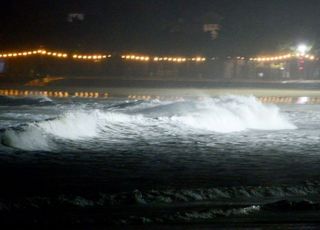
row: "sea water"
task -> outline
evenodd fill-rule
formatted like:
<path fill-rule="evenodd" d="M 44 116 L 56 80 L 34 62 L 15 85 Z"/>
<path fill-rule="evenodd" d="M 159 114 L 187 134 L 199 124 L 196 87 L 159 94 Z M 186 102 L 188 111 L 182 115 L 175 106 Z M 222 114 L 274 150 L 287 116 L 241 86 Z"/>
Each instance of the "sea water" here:
<path fill-rule="evenodd" d="M 165 101 L 157 100 L 143 101 L 116 99 L 52 99 L 44 97 L 30 98 L 0 97 L 0 184 L 0 218 L 8 221 L 17 219 L 16 213 L 26 213 L 18 216 L 22 221 L 55 222 L 58 215 L 64 222 L 118 224 L 164 224 L 217 223 L 271 221 L 311 221 L 319 219 L 320 165 L 320 105 L 282 105 L 262 104 L 254 96 L 229 96 L 203 98 L 199 100 L 185 100 Z M 47 216 L 40 215 L 38 210 L 47 210 Z M 71 217 L 64 213 L 68 209 Z"/>

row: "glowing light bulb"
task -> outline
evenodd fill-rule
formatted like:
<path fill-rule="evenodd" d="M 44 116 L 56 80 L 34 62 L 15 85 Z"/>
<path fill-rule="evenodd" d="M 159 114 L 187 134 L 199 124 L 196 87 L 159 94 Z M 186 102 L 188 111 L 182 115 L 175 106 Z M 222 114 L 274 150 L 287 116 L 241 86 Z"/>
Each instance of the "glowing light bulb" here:
<path fill-rule="evenodd" d="M 297 50 L 300 55 L 304 55 L 308 50 L 309 49 L 307 45 L 305 44 L 300 44 L 299 46 L 298 44 Z"/>

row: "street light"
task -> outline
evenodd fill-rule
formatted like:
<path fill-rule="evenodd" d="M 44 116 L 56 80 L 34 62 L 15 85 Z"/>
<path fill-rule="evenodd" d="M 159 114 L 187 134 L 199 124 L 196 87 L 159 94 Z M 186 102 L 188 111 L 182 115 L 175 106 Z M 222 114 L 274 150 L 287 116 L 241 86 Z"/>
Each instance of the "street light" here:
<path fill-rule="evenodd" d="M 300 44 L 296 47 L 298 48 L 296 49 L 298 54 L 300 55 L 304 55 L 311 50 L 311 47 L 310 47 L 305 44 Z"/>

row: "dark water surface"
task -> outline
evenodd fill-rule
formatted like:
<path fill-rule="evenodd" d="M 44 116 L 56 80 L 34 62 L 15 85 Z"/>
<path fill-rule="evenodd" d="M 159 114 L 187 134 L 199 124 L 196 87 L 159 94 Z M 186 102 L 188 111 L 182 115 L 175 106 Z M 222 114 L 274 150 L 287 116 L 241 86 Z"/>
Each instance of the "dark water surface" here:
<path fill-rule="evenodd" d="M 48 98 L 0 98 L 0 182 L 0 217 L 2 221 L 10 223 L 18 219 L 23 223 L 42 223 L 122 225 L 141 224 L 209 224 L 277 222 L 282 223 L 315 223 L 319 220 L 320 132 L 320 105 L 288 105 L 284 106 L 264 105 L 251 96 L 222 96 L 200 100 L 162 101 L 90 100 L 52 100 Z"/>

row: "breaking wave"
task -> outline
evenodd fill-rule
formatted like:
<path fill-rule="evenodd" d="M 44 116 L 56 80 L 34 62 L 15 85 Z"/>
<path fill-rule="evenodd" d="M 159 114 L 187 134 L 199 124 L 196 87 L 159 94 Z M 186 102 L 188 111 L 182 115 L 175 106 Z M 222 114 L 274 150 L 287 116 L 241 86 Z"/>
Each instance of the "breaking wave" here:
<path fill-rule="evenodd" d="M 200 101 L 188 101 L 165 103 L 159 101 L 153 102 L 134 103 L 128 102 L 127 105 L 116 106 L 102 110 L 96 110 L 92 109 L 88 111 L 80 110 L 72 110 L 64 113 L 55 119 L 31 123 L 21 127 L 8 129 L 2 134 L 2 143 L 8 146 L 26 150 L 49 150 L 54 148 L 55 139 L 82 141 L 98 137 L 105 141 L 109 138 L 120 138 L 124 136 L 127 138 L 135 138 L 141 134 L 148 138 L 159 137 L 164 130 L 168 130 L 178 135 L 182 133 L 200 133 L 204 132 L 223 133 L 238 132 L 250 129 L 255 130 L 270 130 L 295 129 L 296 127 L 285 118 L 280 112 L 278 107 L 271 105 L 264 105 L 258 101 L 253 97 L 226 96 Z"/>
<path fill-rule="evenodd" d="M 292 129 L 297 128 L 286 119 L 286 118 L 282 116 L 278 107 L 273 105 L 265 105 L 257 101 L 255 97 L 228 96 L 216 99 L 207 99 L 195 105 L 195 110 L 190 113 L 179 115 L 175 115 L 171 117 L 172 121 L 181 123 L 196 129 L 200 129 L 222 133 L 237 132 L 249 129 L 260 130 L 271 130 Z"/>
<path fill-rule="evenodd" d="M 78 111 L 71 112 L 67 112 L 60 117 L 55 119 L 32 123 L 25 126 L 17 129 L 12 128 L 5 131 L 2 138 L 2 142 L 4 145 L 22 149 L 27 150 L 50 150 L 52 146 L 52 138 L 56 137 L 57 138 L 76 140 L 93 137 L 97 135 L 99 123 L 99 112 L 97 111 L 90 112 Z"/>

